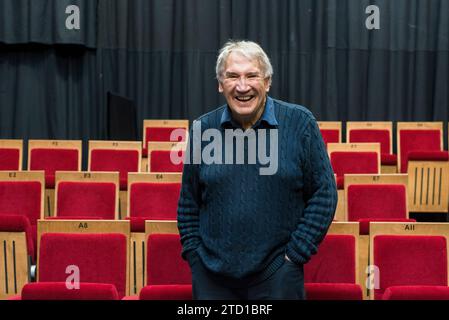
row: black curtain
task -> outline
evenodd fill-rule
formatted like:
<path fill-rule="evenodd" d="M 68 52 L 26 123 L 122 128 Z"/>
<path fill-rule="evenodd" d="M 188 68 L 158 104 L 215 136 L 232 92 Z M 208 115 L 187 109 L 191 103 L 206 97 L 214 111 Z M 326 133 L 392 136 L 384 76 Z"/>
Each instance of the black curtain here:
<path fill-rule="evenodd" d="M 449 105 L 449 43 L 448 0 L 172 0 L 98 0 L 95 15 L 96 22 L 95 47 L 81 45 L 76 49 L 57 42 L 44 47 L 34 48 L 31 43 L 18 47 L 3 44 L 0 48 L 0 138 L 75 138 L 92 139 L 105 138 L 107 129 L 106 94 L 109 90 L 132 99 L 137 107 L 136 127 L 141 137 L 143 118 L 195 118 L 225 102 L 218 92 L 214 69 L 218 49 L 229 39 L 249 39 L 259 42 L 271 58 L 275 71 L 271 93 L 273 97 L 305 105 L 321 120 L 335 120 L 448 121 Z M 380 29 L 368 30 L 364 23 L 371 14 L 364 12 L 369 4 L 379 7 Z M 14 16 L 22 3 L 33 2 L 23 0 L 8 12 L 0 14 Z M 0 33 L 0 42 L 6 43 L 4 34 Z M 18 0 L 0 0 L 0 4 Z"/>
<path fill-rule="evenodd" d="M 46 44 L 74 44 L 91 48 L 96 48 L 96 21 L 98 0 L 0 0 L 0 43 L 15 44 L 39 43 Z M 75 23 L 75 17 L 79 17 L 79 23 Z"/>
<path fill-rule="evenodd" d="M 103 118 L 107 115 L 104 107 L 97 103 L 98 89 L 97 83 L 96 56 L 95 51 L 86 50 L 77 46 L 48 46 L 36 45 L 0 46 L 1 53 L 0 68 L 0 138 L 39 139 L 85 139 L 101 137 L 105 129 Z"/>

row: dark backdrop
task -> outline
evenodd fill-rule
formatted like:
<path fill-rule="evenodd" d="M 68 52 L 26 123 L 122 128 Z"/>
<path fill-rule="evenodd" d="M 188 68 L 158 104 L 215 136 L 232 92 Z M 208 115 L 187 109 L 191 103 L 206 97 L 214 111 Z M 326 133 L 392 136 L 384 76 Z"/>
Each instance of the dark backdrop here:
<path fill-rule="evenodd" d="M 175 0 L 0 0 L 0 138 L 106 139 L 107 135 L 107 121 L 106 92 L 111 91 L 133 100 L 136 104 L 136 127 L 141 138 L 143 118 L 194 118 L 224 102 L 218 93 L 214 70 L 217 51 L 228 39 L 249 39 L 259 42 L 271 58 L 275 71 L 271 93 L 273 97 L 305 105 L 321 120 L 337 120 L 446 121 L 449 117 L 449 0 Z M 81 30 L 77 33 L 61 31 L 61 12 L 68 3 L 77 3 L 81 8 Z M 380 30 L 369 30 L 365 27 L 366 7 L 375 3 L 380 9 Z"/>

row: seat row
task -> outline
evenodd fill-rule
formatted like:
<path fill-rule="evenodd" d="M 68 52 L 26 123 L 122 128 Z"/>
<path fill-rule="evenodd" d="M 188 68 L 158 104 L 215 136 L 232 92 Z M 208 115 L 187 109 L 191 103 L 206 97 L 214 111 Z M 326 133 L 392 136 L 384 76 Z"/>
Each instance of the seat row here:
<path fill-rule="evenodd" d="M 158 171 L 158 166 L 160 166 L 160 160 L 154 157 L 153 152 L 157 154 L 160 151 L 168 150 L 172 148 L 174 142 L 186 143 L 189 129 L 189 121 L 184 119 L 168 120 L 161 120 L 147 119 L 143 121 L 143 137 L 142 141 L 123 142 L 121 141 L 89 141 L 89 166 L 88 170 L 91 170 L 91 159 L 95 164 L 98 160 L 92 159 L 92 149 L 102 149 L 102 152 L 96 151 L 93 153 L 102 153 L 102 155 L 94 155 L 94 158 L 104 156 L 107 150 L 128 150 L 127 154 L 123 152 L 119 158 L 123 159 L 126 158 L 131 161 L 137 156 L 141 162 L 137 165 L 129 165 L 135 171 L 153 172 Z M 81 154 L 82 140 L 28 140 L 28 170 L 43 170 L 48 171 L 49 179 L 51 184 L 51 175 L 55 170 L 76 171 L 81 170 Z M 0 140 L 0 170 L 22 170 L 23 158 L 23 140 Z M 153 164 L 148 167 L 148 158 L 153 158 Z M 179 168 L 171 168 L 170 166 L 165 169 L 179 170 Z M 172 144 L 164 144 L 164 142 L 170 143 Z"/>
<path fill-rule="evenodd" d="M 449 198 L 448 192 L 449 176 L 449 156 L 448 151 L 427 149 L 420 145 L 414 149 L 410 146 L 405 163 L 407 170 L 401 170 L 401 173 L 407 174 L 408 180 L 409 208 L 411 212 L 440 212 L 447 213 Z M 396 170 L 385 170 L 381 163 L 380 143 L 358 142 L 360 143 L 327 143 L 327 149 L 331 164 L 335 174 L 339 196 L 337 211 L 338 216 L 344 213 L 344 192 L 345 176 L 348 174 L 377 174 L 392 172 L 396 172 Z M 414 136 L 418 141 L 419 132 Z"/>
<path fill-rule="evenodd" d="M 60 171 L 81 171 L 81 141 L 39 140 L 30 140 L 28 147 L 28 171 L 44 171 L 46 192 L 45 199 L 45 211 L 47 216 L 54 216 L 54 206 L 55 174 Z M 124 216 L 126 212 L 126 192 L 128 185 L 127 179 L 129 173 L 141 172 L 142 154 L 141 142 L 105 141 L 89 141 L 88 172 L 119 172 L 119 187 L 121 192 L 119 213 Z M 148 142 L 148 152 L 149 156 L 146 160 L 148 165 L 148 172 L 182 172 L 185 143 L 167 142 Z M 22 156 L 22 140 L 0 140 L 0 171 L 8 171 L 19 170 Z"/>
<path fill-rule="evenodd" d="M 363 244 L 357 223 L 347 222 L 342 223 L 334 222 L 331 226 L 327 235 L 318 249 L 318 253 L 304 266 L 306 289 L 309 299 L 354 300 L 362 299 L 381 300 L 431 300 L 440 299 L 449 300 L 448 273 L 448 240 L 449 224 L 439 223 L 399 222 L 372 222 L 370 226 L 370 232 L 367 245 Z"/>
<path fill-rule="evenodd" d="M 380 160 L 382 167 L 382 173 L 407 173 L 407 164 L 408 160 L 415 159 L 428 158 L 431 160 L 443 159 L 447 160 L 447 153 L 440 153 L 443 149 L 443 122 L 397 122 L 396 134 L 397 154 L 393 150 L 393 122 L 386 122 L 382 121 L 374 122 L 348 121 L 346 124 L 346 136 L 345 143 L 379 143 L 380 149 Z M 318 123 L 324 141 L 327 146 L 333 143 L 342 143 L 342 122 L 335 121 L 322 121 Z"/>
<path fill-rule="evenodd" d="M 160 172 L 162 167 L 167 172 L 180 171 L 179 164 L 174 164 L 173 161 L 168 161 L 167 152 L 171 150 L 179 150 L 179 152 L 185 149 L 185 142 L 148 142 L 143 150 L 141 141 L 96 141 L 90 140 L 88 143 L 88 170 L 92 170 L 98 167 L 104 170 L 104 166 L 109 166 L 115 169 L 126 170 L 133 172 Z M 47 174 L 47 185 L 54 185 L 54 172 L 58 170 L 67 171 L 80 171 L 82 164 L 82 140 L 28 140 L 27 170 L 31 171 L 36 170 L 45 170 Z M 23 156 L 23 140 L 12 140 L 4 139 L 0 141 L 0 170 L 22 170 Z M 142 164 L 143 158 L 147 159 L 144 166 Z M 147 161 L 151 158 L 151 162 Z"/>
<path fill-rule="evenodd" d="M 346 175 L 344 192 L 345 208 L 344 214 L 336 217 L 336 221 L 355 221 L 359 227 L 360 242 L 359 247 L 368 249 L 370 230 L 370 222 L 391 221 L 415 222 L 409 218 L 407 184 L 407 175 L 400 174 L 372 175 Z M 119 188 L 118 173 L 94 172 L 56 172 L 56 183 L 55 214 L 46 220 L 67 220 L 94 219 L 111 220 L 119 218 L 117 210 L 117 195 Z M 130 220 L 131 240 L 133 244 L 134 263 L 138 265 L 144 264 L 143 252 L 145 248 L 144 227 L 146 220 L 176 220 L 177 203 L 181 182 L 181 173 L 130 173 L 128 177 L 127 215 L 120 218 Z M 20 231 L 26 234 L 26 247 L 32 263 L 36 262 L 37 245 L 37 221 L 44 218 L 43 209 L 44 172 L 0 172 L 0 239 L 9 243 L 8 233 Z M 141 272 L 135 272 L 135 282 L 142 284 L 143 276 Z"/>
<path fill-rule="evenodd" d="M 181 257 L 181 246 L 176 221 L 147 221 L 145 239 L 143 237 L 145 265 L 134 264 L 136 250 L 130 239 L 128 221 L 40 221 L 39 223 L 39 257 L 37 269 L 37 281 L 32 283 L 16 275 L 6 278 L 9 287 L 5 288 L 3 280 L 0 284 L 1 292 L 9 291 L 8 296 L 15 295 L 13 299 L 124 299 L 128 300 L 143 299 L 191 299 L 192 295 L 190 267 Z M 401 299 L 449 299 L 448 274 L 448 248 L 449 224 L 427 223 L 373 222 L 370 229 L 369 250 L 360 245 L 359 227 L 357 222 L 333 222 L 317 253 L 304 267 L 306 296 L 310 300 L 354 300 L 371 299 L 378 300 Z M 20 258 L 24 255 L 19 246 L 16 250 L 16 265 L 20 266 Z M 142 283 L 136 283 L 135 273 L 143 273 Z"/>
<path fill-rule="evenodd" d="M 36 281 L 29 281 L 30 276 L 26 267 L 26 253 L 23 233 L 10 234 L 10 240 L 6 245 L 8 254 L 13 247 L 15 253 L 12 258 L 0 251 L 0 261 L 5 262 L 6 270 L 1 271 L 0 298 L 35 300 L 87 299 L 96 300 L 137 299 L 129 296 L 139 294 L 142 299 L 191 299 L 191 274 L 188 265 L 181 257 L 181 247 L 176 222 L 147 222 L 146 231 L 142 238 L 143 244 L 142 255 L 146 265 L 136 263 L 136 251 L 129 228 L 129 221 L 61 220 L 38 220 L 38 253 Z M 140 273 L 141 280 L 137 283 L 136 273 Z"/>

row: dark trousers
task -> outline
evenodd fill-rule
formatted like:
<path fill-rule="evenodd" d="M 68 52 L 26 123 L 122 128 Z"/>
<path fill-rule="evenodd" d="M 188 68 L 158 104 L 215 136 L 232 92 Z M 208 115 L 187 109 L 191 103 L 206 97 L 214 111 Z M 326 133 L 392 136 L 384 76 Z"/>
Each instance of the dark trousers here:
<path fill-rule="evenodd" d="M 198 256 L 191 265 L 192 273 L 193 299 L 198 300 L 301 300 L 305 298 L 303 266 L 287 261 L 273 274 L 265 280 L 254 285 L 243 287 L 229 287 L 225 280 L 211 274 L 203 265 Z"/>

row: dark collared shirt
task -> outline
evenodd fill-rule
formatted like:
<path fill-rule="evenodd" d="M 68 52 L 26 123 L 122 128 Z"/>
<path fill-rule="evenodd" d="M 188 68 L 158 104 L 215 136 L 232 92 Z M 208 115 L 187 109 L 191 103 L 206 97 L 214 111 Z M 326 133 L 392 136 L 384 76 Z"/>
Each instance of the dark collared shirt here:
<path fill-rule="evenodd" d="M 278 122 L 275 115 L 273 98 L 267 97 L 264 111 L 260 119 L 254 124 L 253 129 L 260 127 L 263 127 L 263 124 L 273 127 L 277 126 Z M 241 126 L 232 118 L 232 114 L 229 106 L 226 106 L 223 111 L 221 118 L 220 124 L 222 128 L 240 128 Z"/>

